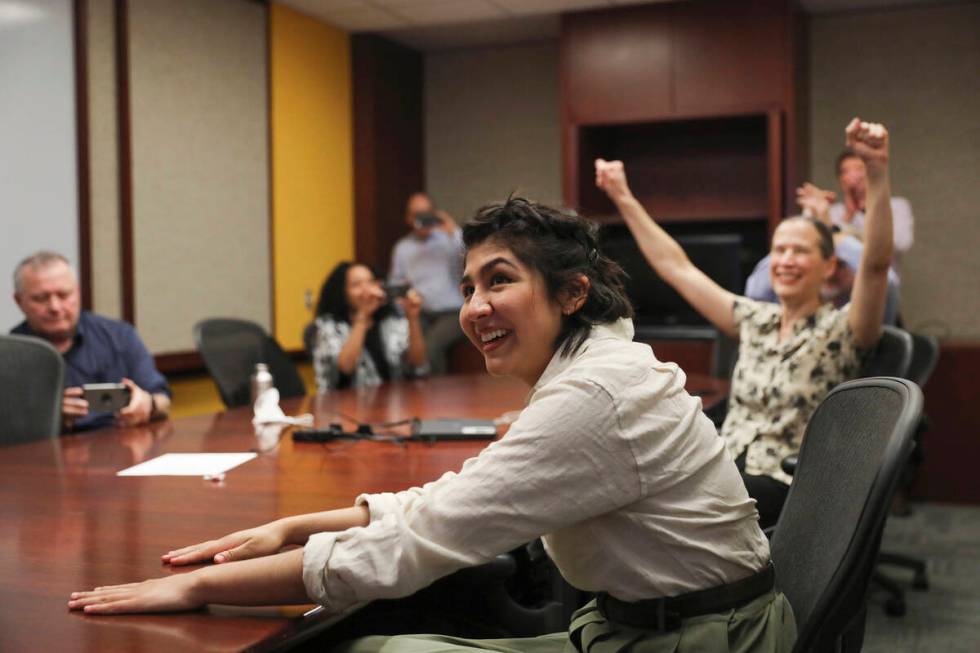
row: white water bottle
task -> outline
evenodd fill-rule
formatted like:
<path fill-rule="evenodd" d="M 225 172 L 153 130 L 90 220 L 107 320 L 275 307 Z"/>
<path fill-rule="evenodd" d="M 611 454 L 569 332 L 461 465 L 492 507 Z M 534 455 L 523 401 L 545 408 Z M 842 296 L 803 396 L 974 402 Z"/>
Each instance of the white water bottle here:
<path fill-rule="evenodd" d="M 274 387 L 274 381 L 273 377 L 269 371 L 267 364 L 263 363 L 257 363 L 253 374 L 250 379 L 250 390 L 251 402 L 254 407 L 256 399 L 266 390 Z"/>

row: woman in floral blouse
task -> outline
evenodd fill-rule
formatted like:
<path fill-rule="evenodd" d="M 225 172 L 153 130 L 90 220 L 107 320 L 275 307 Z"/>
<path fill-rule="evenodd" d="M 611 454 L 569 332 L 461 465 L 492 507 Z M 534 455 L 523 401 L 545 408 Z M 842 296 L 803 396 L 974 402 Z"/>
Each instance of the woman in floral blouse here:
<path fill-rule="evenodd" d="M 322 391 L 353 386 L 375 385 L 423 370 L 428 361 L 419 318 L 422 300 L 414 290 L 409 290 L 405 297 L 396 299 L 405 314 L 400 314 L 390 302 L 372 270 L 364 264 L 342 262 L 335 267 L 323 285 L 318 302 L 310 346 L 318 389 Z"/>
<path fill-rule="evenodd" d="M 782 458 L 799 450 L 809 417 L 832 387 L 857 375 L 864 355 L 875 345 L 880 335 L 893 247 L 888 168 L 888 133 L 882 125 L 854 119 L 845 128 L 845 140 L 867 165 L 867 215 L 864 250 L 850 303 L 838 309 L 822 300 L 821 289 L 837 268 L 831 226 L 802 215 L 783 220 L 772 236 L 770 275 L 779 304 L 760 303 L 727 291 L 694 266 L 678 244 L 655 223 L 629 190 L 622 162 L 596 160 L 596 183 L 615 203 L 647 259 L 657 273 L 724 334 L 740 339 L 740 351 L 732 381 L 729 408 L 721 433 L 738 464 L 750 495 L 756 499 L 763 528 L 776 524 L 791 479 L 779 468 Z"/>

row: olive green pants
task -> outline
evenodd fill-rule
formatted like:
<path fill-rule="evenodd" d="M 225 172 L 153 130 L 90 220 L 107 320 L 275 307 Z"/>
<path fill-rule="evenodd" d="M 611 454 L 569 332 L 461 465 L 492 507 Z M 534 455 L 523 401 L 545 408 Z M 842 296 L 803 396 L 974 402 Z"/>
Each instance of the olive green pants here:
<path fill-rule="evenodd" d="M 688 653 L 719 652 L 742 653 L 790 653 L 796 638 L 796 624 L 790 605 L 781 593 L 769 592 L 738 609 L 691 618 L 684 621 L 680 630 L 664 633 L 625 626 L 607 621 L 598 611 L 593 600 L 574 614 L 568 631 L 531 638 L 475 640 L 436 635 L 369 636 L 349 641 L 333 649 L 345 653 L 441 653 L 475 651 L 495 651 L 503 653 L 617 653 L 628 651 L 635 653 Z"/>

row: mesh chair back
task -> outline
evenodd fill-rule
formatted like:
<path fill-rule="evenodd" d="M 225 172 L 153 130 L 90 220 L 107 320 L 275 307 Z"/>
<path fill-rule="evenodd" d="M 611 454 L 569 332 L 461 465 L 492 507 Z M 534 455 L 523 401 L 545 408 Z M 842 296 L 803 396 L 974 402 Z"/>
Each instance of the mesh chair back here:
<path fill-rule="evenodd" d="M 718 331 L 712 343 L 712 354 L 711 375 L 717 378 L 728 380 L 732 378 L 734 368 L 738 358 L 739 352 L 739 341 Z"/>
<path fill-rule="evenodd" d="M 904 377 L 923 387 L 931 375 L 937 364 L 939 356 L 939 345 L 936 337 L 929 335 L 911 334 L 913 344 L 911 362 Z"/>
<path fill-rule="evenodd" d="M 63 389 L 64 364 L 61 355 L 48 343 L 38 338 L 15 335 L 0 335 L 0 444 L 10 444 L 54 437 L 60 432 L 61 404 Z"/>
<path fill-rule="evenodd" d="M 862 371 L 861 376 L 865 377 L 878 376 L 888 376 L 905 378 L 912 358 L 913 344 L 912 338 L 908 332 L 896 327 L 885 325 L 880 338 Z"/>
<path fill-rule="evenodd" d="M 817 409 L 806 428 L 798 466 L 771 545 L 779 586 L 792 604 L 800 631 L 796 651 L 836 650 L 836 643 L 858 616 L 863 617 L 863 601 L 892 495 L 912 445 L 912 436 L 921 414 L 922 395 L 916 384 L 901 379 L 877 377 L 848 382 L 835 387 Z"/>
<path fill-rule="evenodd" d="M 194 329 L 195 343 L 208 371 L 215 383 L 226 407 L 244 406 L 250 404 L 250 378 L 259 362 L 267 364 L 282 398 L 306 395 L 305 386 L 293 362 L 275 341 L 258 325 L 249 321 L 226 318 L 215 318 L 199 322 Z"/>

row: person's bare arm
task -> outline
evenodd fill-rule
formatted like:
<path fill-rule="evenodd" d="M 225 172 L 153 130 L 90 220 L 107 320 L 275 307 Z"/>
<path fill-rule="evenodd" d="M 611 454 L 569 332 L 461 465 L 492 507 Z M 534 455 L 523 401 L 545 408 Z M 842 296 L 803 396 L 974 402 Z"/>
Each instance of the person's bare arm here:
<path fill-rule="evenodd" d="M 337 366 L 343 374 L 350 375 L 354 372 L 364 347 L 366 335 L 371 325 L 371 316 L 356 316 L 352 319 L 350 333 L 340 350 L 337 357 Z"/>
<path fill-rule="evenodd" d="M 662 279 L 674 288 L 701 314 L 725 334 L 733 337 L 737 336 L 733 313 L 733 308 L 736 295 L 721 287 L 693 264 L 678 243 L 657 224 L 633 195 L 628 186 L 622 162 L 599 159 L 595 161 L 597 186 L 606 192 L 621 214 L 648 262 Z"/>
<path fill-rule="evenodd" d="M 441 222 L 438 228 L 446 233 L 451 235 L 461 228 L 449 213 L 441 209 L 438 209 L 433 212 L 441 221 Z"/>
<path fill-rule="evenodd" d="M 832 228 L 832 223 L 829 212 L 830 205 L 834 200 L 836 196 L 834 192 L 821 189 L 810 182 L 806 182 L 796 190 L 796 200 L 803 214 L 816 218 L 828 226 Z"/>
<path fill-rule="evenodd" d="M 408 338 L 408 348 L 405 355 L 408 364 L 415 368 L 422 367 L 427 361 L 427 351 L 424 336 L 421 325 L 420 316 L 422 304 L 422 299 L 416 291 L 412 288 L 404 298 L 399 300 L 408 322 L 409 331 Z"/>
<path fill-rule="evenodd" d="M 357 526 L 366 526 L 370 519 L 369 510 L 364 506 L 354 506 L 349 508 L 286 517 L 255 528 L 235 532 L 218 539 L 195 544 L 171 551 L 161 556 L 162 561 L 174 565 L 193 564 L 210 561 L 221 563 L 269 555 L 279 551 L 286 545 L 304 545 L 313 533 L 342 531 Z"/>
<path fill-rule="evenodd" d="M 112 614 L 187 611 L 212 603 L 239 605 L 273 605 L 306 603 L 310 601 L 306 593 L 302 575 L 303 551 L 298 549 L 279 554 L 225 565 L 212 566 L 190 572 L 134 583 L 100 587 L 90 591 L 73 592 L 69 597 L 68 608 L 94 614 Z"/>
<path fill-rule="evenodd" d="M 309 602 L 302 579 L 303 550 L 299 549 L 278 553 L 284 545 L 305 544 L 311 534 L 320 532 L 339 531 L 358 526 L 366 526 L 370 520 L 369 510 L 364 505 L 349 508 L 287 517 L 263 526 L 234 533 L 219 539 L 185 547 L 165 554 L 163 560 L 173 565 L 197 563 L 213 560 L 221 564 L 186 573 L 134 583 L 98 587 L 89 591 L 72 592 L 68 605 L 69 609 L 98 614 L 116 614 L 140 612 L 167 612 L 192 610 L 210 603 L 238 605 L 271 605 L 304 603 Z"/>
<path fill-rule="evenodd" d="M 872 347 L 879 338 L 886 304 L 888 268 L 891 264 L 894 246 L 888 167 L 889 151 L 889 138 L 887 130 L 881 124 L 862 122 L 855 117 L 846 128 L 846 142 L 865 162 L 867 173 L 866 213 L 864 227 L 864 248 L 854 283 L 848 320 L 858 346 L 864 348 Z"/>
<path fill-rule="evenodd" d="M 356 368 L 364 347 L 367 333 L 373 324 L 374 314 L 383 304 L 385 300 L 384 292 L 379 287 L 364 288 L 353 299 L 353 303 L 350 307 L 351 315 L 351 328 L 347 340 L 341 348 L 337 358 L 337 364 L 339 369 L 343 374 L 352 375 Z"/>

